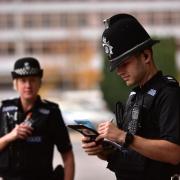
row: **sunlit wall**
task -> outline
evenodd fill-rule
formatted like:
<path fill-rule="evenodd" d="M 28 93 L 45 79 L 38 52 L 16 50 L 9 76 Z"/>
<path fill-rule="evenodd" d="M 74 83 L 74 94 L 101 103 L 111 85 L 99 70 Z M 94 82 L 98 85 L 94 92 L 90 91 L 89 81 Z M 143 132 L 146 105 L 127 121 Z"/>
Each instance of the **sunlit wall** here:
<path fill-rule="evenodd" d="M 158 36 L 170 36 L 176 38 L 177 54 L 177 66 L 180 61 L 180 1 L 169 0 L 163 1 L 140 1 L 136 0 L 132 1 L 127 1 L 87 0 L 77 1 L 73 0 L 1 0 L 0 5 L 0 84 L 5 84 L 10 83 L 11 79 L 10 74 L 15 60 L 23 56 L 33 56 L 39 59 L 45 71 L 45 82 L 52 87 L 59 87 L 66 89 L 91 89 L 96 87 L 101 78 L 101 69 L 102 63 L 100 43 L 101 34 L 103 30 L 103 19 L 104 19 L 116 13 L 130 13 L 136 16 L 144 25 L 150 34 Z"/>

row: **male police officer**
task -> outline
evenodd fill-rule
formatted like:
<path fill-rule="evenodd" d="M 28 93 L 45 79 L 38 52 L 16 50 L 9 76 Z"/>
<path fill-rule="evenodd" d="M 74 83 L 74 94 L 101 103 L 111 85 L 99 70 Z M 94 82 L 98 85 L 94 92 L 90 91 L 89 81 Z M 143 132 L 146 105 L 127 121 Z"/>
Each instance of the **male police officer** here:
<path fill-rule="evenodd" d="M 108 168 L 114 172 L 118 180 L 170 180 L 172 175 L 180 173 L 180 89 L 178 83 L 174 78 L 167 76 L 163 76 L 161 71 L 158 71 L 154 63 L 153 58 L 152 46 L 158 42 L 157 40 L 153 40 L 137 20 L 133 16 L 126 14 L 119 14 L 110 18 L 105 21 L 106 28 L 102 36 L 102 44 L 106 53 L 108 54 L 111 71 L 116 69 L 117 73 L 125 82 L 128 86 L 137 85 L 130 94 L 126 104 L 124 112 L 122 116 L 117 111 L 116 115 L 118 122 L 118 127 L 109 122 L 101 123 L 98 127 L 99 136 L 97 137 L 96 141 L 105 138 L 118 143 L 122 145 L 121 150 L 106 151 L 102 144 L 94 142 L 88 142 L 89 139 L 84 137 L 82 140 L 83 144 L 82 146 L 89 155 L 96 155 L 103 159 L 108 161 Z"/>
<path fill-rule="evenodd" d="M 16 61 L 12 73 L 12 75 L 14 86 L 20 96 L 19 98 L 4 100 L 0 109 L 0 171 L 4 180 L 54 180 L 54 176 L 52 164 L 53 153 L 54 145 L 56 145 L 59 152 L 61 153 L 64 164 L 64 180 L 73 180 L 74 174 L 74 158 L 71 144 L 68 133 L 66 128 L 59 108 L 57 104 L 41 99 L 38 93 L 41 86 L 41 80 L 43 75 L 43 71 L 40 67 L 39 63 L 35 58 L 29 57 L 24 57 Z"/>

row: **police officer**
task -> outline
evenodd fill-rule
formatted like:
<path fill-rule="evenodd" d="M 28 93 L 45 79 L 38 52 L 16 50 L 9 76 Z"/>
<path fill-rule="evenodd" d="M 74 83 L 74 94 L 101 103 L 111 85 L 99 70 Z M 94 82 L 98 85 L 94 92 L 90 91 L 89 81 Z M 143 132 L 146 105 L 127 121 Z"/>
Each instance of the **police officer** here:
<path fill-rule="evenodd" d="M 102 45 L 108 57 L 111 71 L 116 70 L 118 76 L 119 76 L 123 79 L 127 86 L 136 86 L 131 92 L 124 108 L 125 109 L 117 109 L 116 115 L 118 127 L 109 121 L 99 124 L 98 129 L 99 135 L 95 142 L 89 142 L 89 139 L 85 137 L 82 140 L 82 146 L 87 154 L 92 155 L 96 155 L 100 158 L 108 161 L 108 168 L 115 173 L 117 180 L 170 180 L 173 175 L 180 173 L 180 88 L 178 83 L 173 77 L 167 76 L 163 76 L 162 72 L 158 70 L 154 62 L 152 46 L 160 41 L 153 40 L 138 21 L 132 16 L 128 14 L 118 14 L 106 20 L 105 21 L 105 29 L 102 35 Z M 121 148 L 109 150 L 107 151 L 103 143 L 96 143 L 105 138 L 121 145 Z"/>
<path fill-rule="evenodd" d="M 12 73 L 14 87 L 19 94 L 19 98 L 3 100 L 0 110 L 0 173 L 4 180 L 54 180 L 56 179 L 73 180 L 74 176 L 74 159 L 71 142 L 59 108 L 57 104 L 46 100 L 42 100 L 38 93 L 41 86 L 41 80 L 43 75 L 43 71 L 40 66 L 38 60 L 32 57 L 24 57 L 16 61 Z M 61 154 L 64 165 L 64 172 L 60 165 L 53 174 L 53 165 L 52 165 L 54 145 L 56 145 L 59 152 Z M 54 175 L 61 171 L 62 178 L 54 177 Z"/>

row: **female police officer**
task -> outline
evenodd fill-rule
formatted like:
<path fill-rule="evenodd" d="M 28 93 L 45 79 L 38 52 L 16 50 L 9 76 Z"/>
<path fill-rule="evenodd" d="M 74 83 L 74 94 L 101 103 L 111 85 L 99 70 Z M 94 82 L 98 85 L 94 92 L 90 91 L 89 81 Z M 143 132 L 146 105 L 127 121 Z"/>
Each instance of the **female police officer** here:
<path fill-rule="evenodd" d="M 41 79 L 43 75 L 43 71 L 40 67 L 39 63 L 35 58 L 29 57 L 25 57 L 16 61 L 14 67 L 14 71 L 12 71 L 12 75 L 14 86 L 20 96 L 20 98 L 10 99 L 3 101 L 0 111 L 0 171 L 4 180 L 53 180 L 54 178 L 52 163 L 54 145 L 56 145 L 59 152 L 61 153 L 64 164 L 64 180 L 73 180 L 74 174 L 74 159 L 70 139 L 59 108 L 57 104 L 44 100 L 42 100 L 38 94 L 41 84 Z"/>
<path fill-rule="evenodd" d="M 180 89 L 176 80 L 171 77 L 162 75 L 161 71 L 158 71 L 154 63 L 153 58 L 152 46 L 158 42 L 158 41 L 152 39 L 138 21 L 133 16 L 126 14 L 118 14 L 105 21 L 106 28 L 102 36 L 102 45 L 109 58 L 110 68 L 112 70 L 116 69 L 117 73 L 125 82 L 128 86 L 137 85 L 130 94 L 126 104 L 124 112 L 118 124 L 119 129 L 113 124 L 109 122 L 101 123 L 98 128 L 99 136 L 96 141 L 105 138 L 123 145 L 121 149 L 106 152 L 102 144 L 94 142 L 88 142 L 88 138 L 83 138 L 83 144 L 82 146 L 89 155 L 98 155 L 99 157 L 108 161 L 108 168 L 114 172 L 118 180 L 170 180 L 172 175 L 179 173 L 180 169 Z M 120 117 L 120 115 L 116 113 L 116 117 Z"/>

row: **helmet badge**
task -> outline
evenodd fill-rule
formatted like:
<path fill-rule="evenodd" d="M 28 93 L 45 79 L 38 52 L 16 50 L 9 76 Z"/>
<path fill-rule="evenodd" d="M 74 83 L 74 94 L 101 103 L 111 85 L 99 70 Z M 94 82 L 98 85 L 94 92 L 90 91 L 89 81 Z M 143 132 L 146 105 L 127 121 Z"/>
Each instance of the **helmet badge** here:
<path fill-rule="evenodd" d="M 27 70 L 30 70 L 30 66 L 29 62 L 25 62 L 24 64 L 24 68 Z"/>
<path fill-rule="evenodd" d="M 109 40 L 108 42 L 104 36 L 103 38 L 103 42 L 102 46 L 104 47 L 105 53 L 109 55 L 110 58 L 113 53 L 112 49 L 114 48 L 110 45 Z"/>

